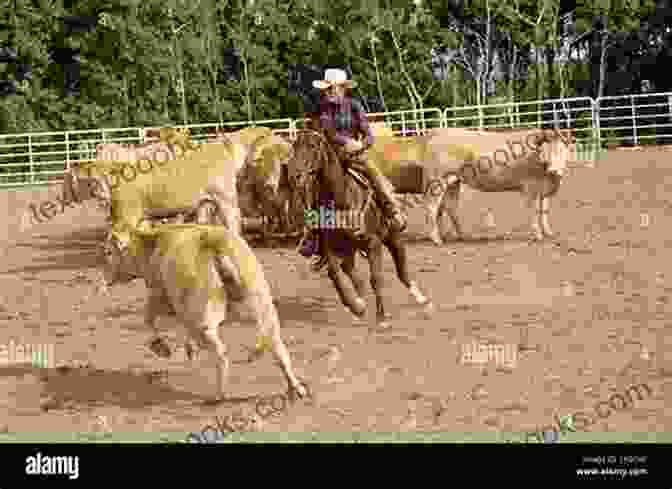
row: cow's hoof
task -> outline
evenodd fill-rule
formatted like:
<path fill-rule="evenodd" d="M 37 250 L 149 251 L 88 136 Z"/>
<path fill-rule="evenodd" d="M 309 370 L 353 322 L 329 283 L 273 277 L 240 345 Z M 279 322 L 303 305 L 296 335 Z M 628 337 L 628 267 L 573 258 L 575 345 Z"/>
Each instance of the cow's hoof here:
<path fill-rule="evenodd" d="M 290 387 L 288 393 L 288 398 L 293 402 L 297 400 L 307 398 L 312 399 L 313 395 L 311 390 L 307 382 L 301 379 L 298 384 Z"/>
<path fill-rule="evenodd" d="M 426 320 L 427 319 L 431 319 L 433 316 L 436 310 L 435 306 L 434 306 L 433 302 L 429 301 L 423 307 L 423 314 Z"/>
<path fill-rule="evenodd" d="M 157 337 L 149 343 L 148 347 L 154 354 L 162 358 L 169 358 L 171 355 L 171 350 L 168 344 L 161 338 Z"/>

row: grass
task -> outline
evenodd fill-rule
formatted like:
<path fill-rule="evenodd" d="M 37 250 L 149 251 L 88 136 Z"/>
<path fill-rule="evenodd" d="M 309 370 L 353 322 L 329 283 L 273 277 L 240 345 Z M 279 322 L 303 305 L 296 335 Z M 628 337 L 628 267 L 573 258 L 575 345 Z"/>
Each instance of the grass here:
<path fill-rule="evenodd" d="M 371 443 L 518 443 L 523 443 L 524 434 L 519 433 L 235 433 L 226 438 L 233 443 L 354 443 L 358 442 Z M 174 433 L 23 433 L 19 434 L 9 433 L 0 434 L 0 443 L 173 443 L 180 443 L 186 441 L 187 433 Z M 561 434 L 560 443 L 672 443 L 672 433 L 584 433 Z"/>

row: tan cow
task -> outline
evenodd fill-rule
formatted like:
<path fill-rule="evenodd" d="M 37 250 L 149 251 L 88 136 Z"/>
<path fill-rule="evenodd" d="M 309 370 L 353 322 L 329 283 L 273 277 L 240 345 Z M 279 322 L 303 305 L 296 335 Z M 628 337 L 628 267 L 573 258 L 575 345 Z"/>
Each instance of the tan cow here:
<path fill-rule="evenodd" d="M 152 142 L 133 147 L 114 144 L 98 145 L 98 161 L 82 163 L 67 174 L 64 183 L 64 194 L 79 202 L 94 197 L 102 209 L 111 212 L 112 186 L 116 187 L 127 183 L 119 177 L 129 162 L 137 162 L 125 171 L 125 175 L 137 179 L 140 173 L 154 173 L 154 169 L 166 167 L 165 161 L 174 161 L 179 158 L 175 164 L 184 164 L 186 155 L 198 150 L 202 145 L 195 145 L 188 137 L 188 133 L 164 128 L 160 133 L 161 142 Z M 242 214 L 249 216 L 259 213 L 277 217 L 282 215 L 282 202 L 278 197 L 278 190 L 283 162 L 287 161 L 292 146 L 268 128 L 256 127 L 229 133 L 220 133 L 208 143 L 217 145 L 248 144 L 251 136 L 255 138 L 255 153 L 248 158 L 244 149 L 237 163 L 237 192 L 244 198 L 240 201 Z M 147 182 L 152 180 L 143 175 L 142 181 Z M 143 163 L 139 160 L 150 160 Z M 222 164 L 229 165 L 225 160 Z"/>
<path fill-rule="evenodd" d="M 249 310 L 258 327 L 258 337 L 255 350 L 257 356 L 270 349 L 280 363 L 291 393 L 303 398 L 308 392 L 293 371 L 290 355 L 281 337 L 279 318 L 263 268 L 244 239 L 222 226 L 182 225 L 160 225 L 147 232 L 134 231 L 120 240 L 114 233 L 104 246 L 105 254 L 105 278 L 107 286 L 129 282 L 137 278 L 144 278 L 148 293 L 145 314 L 145 325 L 155 333 L 150 347 L 157 355 L 170 356 L 170 349 L 159 335 L 156 322 L 160 316 L 173 316 L 185 326 L 189 338 L 214 354 L 217 364 L 217 401 L 224 397 L 228 383 L 230 361 L 227 355 L 227 349 L 219 336 L 219 325 L 228 319 L 230 313 L 242 307 Z"/>
<path fill-rule="evenodd" d="M 169 128 L 163 128 L 156 134 L 160 136 L 158 141 L 152 141 L 137 145 L 128 145 L 113 143 L 101 143 L 96 146 L 96 161 L 89 161 L 73 162 L 70 169 L 64 174 L 63 189 L 63 195 L 72 201 L 79 202 L 91 199 L 95 199 L 99 207 L 109 215 L 110 209 L 110 187 L 109 176 L 111 172 L 120 171 L 126 162 L 136 162 L 140 160 L 159 161 L 175 160 L 184 151 L 195 148 L 189 137 L 188 131 Z"/>
<path fill-rule="evenodd" d="M 111 185 L 112 228 L 119 232 L 129 229 L 136 229 L 149 213 L 157 213 L 192 208 L 199 200 L 216 202 L 219 220 L 239 233 L 243 229 L 237 191 L 238 176 L 244 166 L 254 168 L 254 173 L 263 177 L 269 188 L 268 193 L 277 192 L 282 161 L 289 157 L 290 146 L 268 128 L 254 127 L 227 134 L 223 142 L 201 145 L 196 150 L 187 152 L 180 160 L 170 162 L 148 174 L 137 175 L 135 179 Z"/>

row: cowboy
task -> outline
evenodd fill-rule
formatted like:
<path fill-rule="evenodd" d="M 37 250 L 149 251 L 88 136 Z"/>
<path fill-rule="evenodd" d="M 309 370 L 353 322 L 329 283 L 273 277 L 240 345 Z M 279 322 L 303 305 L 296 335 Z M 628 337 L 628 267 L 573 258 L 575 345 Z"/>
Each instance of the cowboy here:
<path fill-rule="evenodd" d="M 320 128 L 325 131 L 331 143 L 335 143 L 345 155 L 343 163 L 360 171 L 367 177 L 377 195 L 393 231 L 402 232 L 406 227 L 406 217 L 395 197 L 393 186 L 372 161 L 366 157 L 366 151 L 374 142 L 374 136 L 361 103 L 352 97 L 352 89 L 356 86 L 356 82 L 347 79 L 347 73 L 340 69 L 327 69 L 323 80 L 315 80 L 312 85 L 321 91 L 319 119 Z M 303 240 L 302 254 L 309 256 L 317 252 L 317 232 L 311 232 L 309 237 Z M 359 133 L 366 135 L 365 144 L 354 137 Z"/>

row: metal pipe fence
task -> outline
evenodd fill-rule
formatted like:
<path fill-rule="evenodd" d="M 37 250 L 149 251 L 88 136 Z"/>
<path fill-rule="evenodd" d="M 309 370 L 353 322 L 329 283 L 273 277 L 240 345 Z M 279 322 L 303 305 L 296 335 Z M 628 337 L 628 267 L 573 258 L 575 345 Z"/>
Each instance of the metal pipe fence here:
<path fill-rule="evenodd" d="M 623 145 L 668 144 L 672 138 L 672 92 L 660 93 L 601 97 L 596 100 L 586 97 L 498 103 L 489 105 L 406 110 L 367 114 L 371 121 L 385 122 L 398 136 L 414 136 L 438 128 L 455 127 L 483 130 L 508 130 L 556 127 L 573 129 L 582 148 L 593 148 L 596 155 L 603 148 Z M 144 143 L 151 127 L 128 128 L 109 128 L 0 135 L 0 187 L 34 185 L 60 182 L 73 161 L 95 159 L 96 145 L 100 143 Z M 177 125 L 173 127 L 190 129 L 193 139 L 197 141 L 206 141 L 215 130 L 235 130 L 254 125 L 269 127 L 290 140 L 295 140 L 298 131 L 304 127 L 306 120 L 284 118 L 257 121 Z"/>

